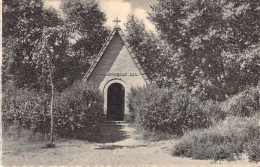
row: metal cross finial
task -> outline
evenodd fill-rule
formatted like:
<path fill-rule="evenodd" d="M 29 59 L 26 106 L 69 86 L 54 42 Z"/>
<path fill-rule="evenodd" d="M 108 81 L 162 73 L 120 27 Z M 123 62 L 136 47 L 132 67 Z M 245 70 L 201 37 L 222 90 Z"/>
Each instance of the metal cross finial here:
<path fill-rule="evenodd" d="M 122 21 L 118 19 L 118 17 L 114 20 L 113 21 L 113 22 L 117 22 L 116 23 L 117 28 L 119 26 L 118 23 Z"/>

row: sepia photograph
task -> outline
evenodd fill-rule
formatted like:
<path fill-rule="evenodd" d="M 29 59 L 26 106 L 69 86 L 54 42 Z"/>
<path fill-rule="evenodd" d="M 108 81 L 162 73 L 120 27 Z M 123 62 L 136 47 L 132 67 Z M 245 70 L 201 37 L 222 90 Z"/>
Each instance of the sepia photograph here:
<path fill-rule="evenodd" d="M 260 0 L 0 0 L 1 12 L 1 63 L 1 167 L 79 166 L 92 167 L 260 167 Z"/>

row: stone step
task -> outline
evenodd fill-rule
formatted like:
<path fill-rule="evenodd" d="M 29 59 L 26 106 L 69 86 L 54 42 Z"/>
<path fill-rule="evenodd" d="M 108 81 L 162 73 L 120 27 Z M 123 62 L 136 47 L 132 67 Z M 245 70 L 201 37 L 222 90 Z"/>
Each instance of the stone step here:
<path fill-rule="evenodd" d="M 100 125 L 101 126 L 112 126 L 121 125 L 122 127 L 122 125 L 126 126 L 129 124 L 124 121 L 109 121 Z"/>
<path fill-rule="evenodd" d="M 125 121 L 108 121 L 108 123 L 115 124 L 123 124 L 121 125 L 127 124 Z"/>
<path fill-rule="evenodd" d="M 109 121 L 100 125 L 99 126 L 97 131 L 94 135 L 93 133 L 96 142 L 104 143 L 108 142 L 114 142 L 122 140 L 129 137 L 124 130 L 124 127 L 129 125 L 123 121 Z"/>
<path fill-rule="evenodd" d="M 126 124 L 103 124 L 99 126 L 99 132 L 102 133 L 108 133 L 112 134 L 117 133 L 121 133 L 122 129 L 126 126 L 128 125 Z"/>

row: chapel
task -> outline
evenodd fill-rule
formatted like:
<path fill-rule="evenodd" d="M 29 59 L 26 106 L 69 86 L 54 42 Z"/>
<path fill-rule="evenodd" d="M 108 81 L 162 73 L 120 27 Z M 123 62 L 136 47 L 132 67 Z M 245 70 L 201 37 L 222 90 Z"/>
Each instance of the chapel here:
<path fill-rule="evenodd" d="M 129 45 L 123 32 L 117 24 L 111 33 L 97 56 L 83 79 L 88 83 L 97 86 L 104 96 L 104 113 L 108 121 L 125 121 L 129 113 L 128 104 L 127 98 L 131 88 L 143 87 L 150 83 L 137 59 Z"/>

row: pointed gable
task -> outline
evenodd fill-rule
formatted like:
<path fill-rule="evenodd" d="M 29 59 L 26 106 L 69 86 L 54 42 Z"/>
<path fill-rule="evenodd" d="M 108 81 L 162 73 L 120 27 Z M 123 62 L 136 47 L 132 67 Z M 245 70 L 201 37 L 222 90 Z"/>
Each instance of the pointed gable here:
<path fill-rule="evenodd" d="M 133 86 L 138 86 L 145 85 L 149 83 L 149 81 L 128 43 L 121 29 L 119 28 L 115 28 L 110 35 L 100 51 L 96 58 L 93 62 L 90 68 L 86 74 L 84 80 L 101 86 L 102 87 L 107 83 L 104 83 L 112 79 L 119 79 Z"/>

